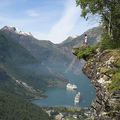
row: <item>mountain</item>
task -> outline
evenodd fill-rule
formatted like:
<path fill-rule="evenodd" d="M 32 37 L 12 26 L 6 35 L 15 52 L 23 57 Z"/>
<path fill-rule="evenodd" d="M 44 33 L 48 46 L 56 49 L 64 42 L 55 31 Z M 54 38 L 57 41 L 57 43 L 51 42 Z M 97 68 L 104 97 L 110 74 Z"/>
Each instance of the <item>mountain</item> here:
<path fill-rule="evenodd" d="M 77 37 L 79 36 L 77 35 L 73 35 L 75 36 L 69 36 L 66 40 L 61 43 L 61 45 L 65 43 L 71 42 L 71 41 Z"/>
<path fill-rule="evenodd" d="M 43 88 L 51 85 L 62 85 L 67 83 L 67 81 L 64 76 L 56 72 L 55 72 L 49 68 L 45 67 L 42 63 L 33 56 L 32 57 L 31 53 L 22 46 L 15 40 L 9 36 L 4 33 L 5 32 L 0 31 L 0 84 L 0 90 L 1 90 L 15 94 L 29 99 L 44 97 L 45 96 L 41 94 L 45 91 L 43 91 Z"/>
<path fill-rule="evenodd" d="M 4 92 L 0 91 L 0 120 L 50 120 L 50 119 L 47 113 L 40 107 L 36 105 L 31 103 L 31 102 L 24 99 L 16 96 L 9 93 Z"/>
<path fill-rule="evenodd" d="M 100 40 L 101 34 L 100 27 L 98 26 L 99 27 L 95 27 L 86 31 L 86 32 L 79 36 L 77 36 L 71 40 L 68 40 L 69 38 L 68 36 L 67 40 L 63 41 L 62 43 L 58 45 L 58 48 L 64 53 L 68 56 L 69 56 L 70 60 L 71 60 L 68 67 L 68 71 L 70 71 L 70 68 L 72 68 L 74 73 L 76 74 L 80 74 L 81 72 L 80 73 L 83 63 L 84 65 L 85 61 L 76 59 L 76 57 L 72 54 L 71 49 L 72 51 L 73 46 L 80 44 L 84 44 L 84 35 L 87 34 L 88 38 L 88 44 L 93 45 L 98 44 Z"/>
<path fill-rule="evenodd" d="M 30 51 L 30 52 L 34 57 L 38 59 L 45 65 L 49 63 L 51 63 L 57 65 L 58 63 L 58 66 L 61 61 L 61 64 L 64 64 L 64 59 L 67 59 L 68 60 L 65 54 L 64 54 L 58 49 L 56 45 L 49 41 L 45 40 L 38 40 L 32 36 L 31 35 L 27 35 L 21 34 L 16 33 L 16 29 L 17 28 L 13 27 L 6 26 L 2 28 L 1 31 L 3 31 L 13 38 L 17 40 L 21 45 L 29 51 Z"/>
<path fill-rule="evenodd" d="M 62 41 L 64 42 L 59 45 L 71 44 L 69 45 L 74 46 L 78 44 L 84 44 L 85 35 L 86 33 L 88 37 L 88 41 L 87 41 L 89 45 L 94 45 L 99 43 L 100 42 L 101 34 L 102 33 L 101 30 L 101 26 L 97 26 L 99 27 L 95 27 L 88 30 L 81 35 L 80 35 L 69 41 L 68 40 Z"/>
<path fill-rule="evenodd" d="M 11 31 L 11 32 L 15 32 L 16 34 L 21 35 L 29 36 L 33 37 L 31 33 L 30 32 L 26 32 L 22 31 L 15 27 L 10 26 L 6 26 L 3 28 Z"/>
<path fill-rule="evenodd" d="M 48 116 L 40 107 L 36 106 L 29 102 L 24 100 L 21 98 L 14 96 L 15 95 L 16 95 L 29 99 L 37 99 L 45 97 L 42 93 L 44 92 L 44 88 L 48 86 L 59 85 L 65 85 L 67 81 L 63 75 L 61 74 L 70 74 L 68 73 L 80 74 L 82 70 L 81 69 L 85 62 L 84 60 L 79 60 L 73 55 L 71 51 L 72 47 L 78 43 L 80 44 L 81 43 L 85 40 L 81 38 L 85 35 L 77 36 L 71 36 L 62 43 L 60 44 L 53 44 L 52 42 L 44 40 L 38 40 L 32 36 L 33 35 L 29 32 L 24 32 L 14 27 L 4 26 L 0 31 L 0 109 L 1 107 L 0 114 L 0 119 L 4 120 L 5 119 L 30 119 L 28 120 L 37 119 L 41 119 L 39 120 L 45 119 L 45 120 L 49 119 Z M 97 27 L 95 31 L 94 28 L 89 31 L 87 31 L 88 36 L 89 34 L 89 40 L 91 37 L 91 44 L 94 44 L 98 42 L 98 36 L 102 33 L 98 32 L 95 32 L 99 29 Z M 14 95 L 9 94 L 10 93 L 15 94 Z M 1 91 L 6 91 L 4 92 Z M 94 34 L 93 33 L 94 30 Z"/>
<path fill-rule="evenodd" d="M 24 32 L 15 32 L 17 31 L 21 31 L 14 27 L 5 26 L 0 30 L 3 31 L 7 34 L 12 37 L 16 40 L 25 48 L 36 58 L 40 60 L 43 65 L 50 68 L 55 71 L 62 73 L 62 74 L 67 73 L 81 74 L 81 70 L 79 66 L 78 68 L 78 64 L 81 65 L 81 69 L 82 68 L 82 64 L 84 64 L 84 61 L 82 60 L 76 60 L 75 56 L 72 54 L 71 50 L 74 45 L 84 43 L 84 34 L 83 34 L 79 36 L 69 36 L 65 41 L 60 44 L 53 44 L 52 42 L 45 40 L 39 40 L 35 38 L 30 34 L 25 35 Z M 101 33 L 98 27 L 96 27 L 91 29 L 85 32 L 88 36 L 88 43 L 90 44 L 94 44 L 98 43 L 99 39 L 100 39 Z M 24 33 L 22 34 L 20 33 Z"/>

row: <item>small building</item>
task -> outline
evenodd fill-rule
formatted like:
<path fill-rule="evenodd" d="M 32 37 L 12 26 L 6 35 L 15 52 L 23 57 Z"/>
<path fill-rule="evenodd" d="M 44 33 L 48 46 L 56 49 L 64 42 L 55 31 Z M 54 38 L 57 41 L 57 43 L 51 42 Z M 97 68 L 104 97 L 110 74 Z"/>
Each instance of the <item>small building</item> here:
<path fill-rule="evenodd" d="M 76 119 L 77 119 L 77 115 L 73 115 L 73 118 Z"/>
<path fill-rule="evenodd" d="M 58 120 L 62 120 L 63 117 L 65 117 L 61 114 L 63 113 L 58 113 L 60 114 L 56 115 L 55 119 Z"/>

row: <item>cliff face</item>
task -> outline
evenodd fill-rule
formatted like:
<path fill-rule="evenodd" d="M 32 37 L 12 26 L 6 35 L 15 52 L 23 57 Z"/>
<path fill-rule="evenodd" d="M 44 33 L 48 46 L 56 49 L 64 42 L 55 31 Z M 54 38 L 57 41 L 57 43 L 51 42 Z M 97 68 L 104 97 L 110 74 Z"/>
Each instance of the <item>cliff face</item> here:
<path fill-rule="evenodd" d="M 87 61 L 84 67 L 83 68 L 83 73 L 87 75 L 91 80 L 91 83 L 94 85 L 96 92 L 97 97 L 96 98 L 91 104 L 94 109 L 94 119 L 97 120 L 99 119 L 110 120 L 114 119 L 117 120 L 120 118 L 120 90 L 113 90 L 115 89 L 109 90 L 107 88 L 108 84 L 112 84 L 112 78 L 114 74 L 114 72 L 112 72 L 112 69 L 114 69 L 118 67 L 120 67 L 115 64 L 115 61 L 119 61 L 120 60 L 120 56 L 119 58 L 120 51 L 118 50 L 111 50 L 113 51 L 108 51 L 98 52 L 93 59 Z M 120 85 L 120 82 L 119 83 Z"/>
<path fill-rule="evenodd" d="M 93 120 L 120 120 L 120 79 L 117 75 L 118 78 L 116 82 L 118 83 L 116 83 L 112 81 L 116 78 L 112 76 L 115 76 L 117 69 L 118 71 L 118 75 L 120 72 L 120 64 L 117 63 L 120 63 L 120 50 L 108 50 L 100 52 L 101 51 L 97 50 L 97 53 L 93 59 L 89 59 L 84 66 L 82 70 L 85 75 L 89 78 L 90 78 L 92 84 L 94 85 L 96 92 L 97 97 L 95 99 L 91 104 L 94 110 L 94 113 L 92 117 Z M 110 83 L 112 87 L 107 87 L 110 86 Z"/>

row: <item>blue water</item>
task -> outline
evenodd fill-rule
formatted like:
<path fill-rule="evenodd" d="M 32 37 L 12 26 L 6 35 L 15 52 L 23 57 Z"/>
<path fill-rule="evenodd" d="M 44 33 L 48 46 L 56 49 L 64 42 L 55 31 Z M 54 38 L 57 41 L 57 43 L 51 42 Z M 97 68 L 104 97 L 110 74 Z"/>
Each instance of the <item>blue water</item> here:
<path fill-rule="evenodd" d="M 69 82 L 73 84 L 77 85 L 78 90 L 72 90 L 66 89 L 66 86 L 58 87 L 50 87 L 45 89 L 46 92 L 43 94 L 47 95 L 47 98 L 46 98 L 39 100 L 34 100 L 31 102 L 39 106 L 64 106 L 81 107 L 90 107 L 90 105 L 92 101 L 96 96 L 96 95 L 93 85 L 91 84 L 89 79 L 83 74 L 79 75 L 69 74 L 70 75 L 65 75 Z M 80 91 L 81 93 L 81 98 L 79 103 L 77 104 L 74 103 L 74 98 L 77 93 L 78 92 Z"/>

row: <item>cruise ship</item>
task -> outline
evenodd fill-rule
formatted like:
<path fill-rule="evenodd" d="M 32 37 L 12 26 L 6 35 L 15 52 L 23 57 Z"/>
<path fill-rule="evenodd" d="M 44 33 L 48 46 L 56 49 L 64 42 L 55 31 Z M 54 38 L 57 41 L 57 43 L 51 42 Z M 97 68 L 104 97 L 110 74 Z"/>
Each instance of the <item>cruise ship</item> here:
<path fill-rule="evenodd" d="M 77 103 L 81 100 L 80 99 L 81 93 L 79 91 L 75 97 L 74 102 Z"/>
<path fill-rule="evenodd" d="M 66 86 L 68 89 L 77 89 L 77 86 L 73 84 L 68 83 Z"/>

